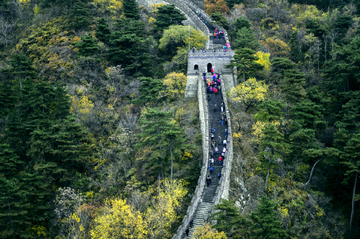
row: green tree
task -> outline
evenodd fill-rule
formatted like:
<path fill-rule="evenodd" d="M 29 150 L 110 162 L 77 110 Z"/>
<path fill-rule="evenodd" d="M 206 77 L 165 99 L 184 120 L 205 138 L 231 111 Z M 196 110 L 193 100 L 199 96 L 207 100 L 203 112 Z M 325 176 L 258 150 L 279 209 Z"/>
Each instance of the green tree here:
<path fill-rule="evenodd" d="M 270 200 L 267 196 L 263 196 L 259 201 L 259 204 L 254 212 L 251 213 L 248 217 L 252 222 L 250 228 L 252 238 L 267 238 L 272 239 L 283 238 L 287 238 L 288 236 L 280 220 L 280 213 L 276 209 L 276 203 Z"/>
<path fill-rule="evenodd" d="M 304 99 L 291 109 L 292 114 L 292 118 L 299 122 L 302 127 L 304 128 L 315 129 L 321 125 L 323 125 L 326 123 L 322 120 L 323 118 L 323 114 L 322 114 L 324 110 L 322 106 L 315 103 L 308 99 Z"/>
<path fill-rule="evenodd" d="M 176 5 L 165 5 L 158 8 L 156 20 L 156 26 L 154 30 L 162 32 L 163 30 L 168 28 L 171 25 L 182 25 L 182 21 L 186 20 L 186 16 L 179 10 L 174 6 Z"/>
<path fill-rule="evenodd" d="M 245 82 L 246 78 L 246 74 L 248 75 L 247 79 L 248 78 L 254 74 L 254 73 L 263 69 L 265 67 L 260 64 L 255 62 L 256 61 L 260 59 L 254 54 L 257 53 L 253 50 L 248 48 L 240 48 L 235 51 L 234 59 L 233 60 L 232 59 L 230 64 L 225 67 L 230 68 L 231 68 L 235 66 L 237 67 L 239 73 L 238 74 L 238 78 L 241 71 L 243 74 L 243 82 Z"/>
<path fill-rule="evenodd" d="M 28 212 L 30 204 L 27 198 L 29 193 L 24 188 L 24 184 L 21 176 L 21 172 L 24 163 L 12 150 L 9 144 L 0 144 L 0 182 L 1 186 L 0 195 L 0 226 L 2 229 L 1 237 L 6 238 L 19 238 L 24 235 L 26 228 L 28 228 L 30 224 Z"/>
<path fill-rule="evenodd" d="M 173 183 L 173 179 L 174 157 L 180 158 L 185 149 L 190 150 L 191 148 L 192 147 L 186 144 L 186 139 L 184 136 L 184 130 L 173 122 L 170 123 L 169 124 L 169 129 L 166 133 L 165 131 L 165 136 L 169 144 L 168 148 L 170 152 L 171 168 L 170 176 L 170 180 L 171 184 Z"/>
<path fill-rule="evenodd" d="M 357 180 L 359 176 L 360 170 L 360 133 L 356 132 L 350 139 L 347 143 L 344 149 L 344 153 L 340 155 L 342 156 L 341 157 L 344 161 L 342 162 L 347 168 L 345 175 L 345 179 L 343 183 L 347 184 L 349 179 L 353 177 L 354 175 L 354 185 L 352 195 L 352 204 L 351 202 L 352 207 L 351 211 L 349 227 L 350 235 L 352 232 L 352 227 L 355 210 L 355 202 L 356 194 Z"/>
<path fill-rule="evenodd" d="M 240 4 L 244 2 L 243 0 L 225 0 L 229 8 L 231 8 L 236 4 Z"/>
<path fill-rule="evenodd" d="M 283 82 L 285 77 L 285 71 L 295 69 L 295 64 L 290 60 L 287 58 L 276 57 L 271 60 L 271 73 L 272 83 L 275 84 L 279 84 Z"/>
<path fill-rule="evenodd" d="M 244 18 L 244 17 L 240 17 L 236 19 L 233 24 L 234 24 L 235 28 L 238 30 L 239 30 L 245 27 L 246 28 L 250 28 L 251 26 L 251 25 L 250 21 Z"/>
<path fill-rule="evenodd" d="M 90 25 L 91 12 L 87 5 L 86 1 L 82 0 L 74 0 L 72 4 L 73 4 L 69 14 L 70 22 L 70 26 L 76 29 L 79 29 L 86 28 Z"/>
<path fill-rule="evenodd" d="M 296 69 L 291 69 L 284 71 L 285 80 L 284 81 L 281 85 L 280 87 L 282 91 L 285 95 L 285 98 L 289 103 L 294 104 L 298 102 L 304 98 L 306 94 L 305 89 L 304 91 L 305 81 L 305 77 L 303 73 Z"/>
<path fill-rule="evenodd" d="M 5 119 L 9 112 L 11 110 L 14 108 L 17 101 L 17 94 L 13 89 L 9 83 L 10 82 L 0 82 L 0 118 Z"/>
<path fill-rule="evenodd" d="M 233 45 L 235 49 L 246 48 L 248 48 L 255 51 L 258 49 L 259 45 L 258 41 L 254 33 L 254 30 L 250 28 L 244 27 L 240 29 L 236 31 L 236 33 L 233 40 Z"/>
<path fill-rule="evenodd" d="M 227 30 L 228 30 L 228 28 L 229 24 L 227 20 L 224 16 L 224 15 L 218 12 L 213 12 L 210 16 L 213 21 L 217 24 L 223 27 Z"/>
<path fill-rule="evenodd" d="M 38 78 L 37 77 L 37 70 L 33 65 L 32 61 L 26 56 L 22 54 L 14 54 L 8 62 L 10 66 L 9 68 L 5 68 L 2 72 L 3 73 L 8 77 L 8 79 L 17 79 L 19 80 L 20 90 L 23 86 L 22 82 L 27 78 L 34 79 Z"/>
<path fill-rule="evenodd" d="M 247 238 L 248 234 L 248 228 L 250 225 L 250 221 L 246 220 L 246 218 L 240 214 L 240 210 L 235 206 L 233 200 L 228 200 L 222 199 L 220 203 L 214 206 L 217 212 L 211 215 L 212 219 L 216 220 L 216 223 L 213 227 L 219 231 L 224 231 L 229 238 Z"/>
<path fill-rule="evenodd" d="M 169 143 L 167 140 L 166 134 L 169 130 L 169 123 L 172 116 L 172 112 L 164 112 L 158 109 L 147 108 L 146 113 L 143 114 L 139 121 L 139 125 L 142 126 L 142 132 L 137 135 L 140 141 L 136 144 L 136 148 L 139 149 L 141 154 L 144 154 L 145 166 L 149 175 L 159 175 L 159 179 L 161 174 L 164 178 L 164 167 L 166 164 L 166 150 L 168 147 Z"/>
<path fill-rule="evenodd" d="M 82 41 L 73 43 L 74 46 L 79 49 L 79 56 L 91 56 L 95 54 L 96 54 L 99 49 L 98 45 L 97 44 L 97 40 L 90 34 L 92 33 L 87 33 L 89 34 L 81 38 L 81 40 Z"/>
<path fill-rule="evenodd" d="M 183 64 L 187 63 L 188 48 L 189 40 L 190 42 L 190 46 L 199 49 L 204 48 L 207 41 L 207 37 L 200 31 L 196 30 L 190 26 L 174 25 L 169 27 L 169 29 L 164 30 L 162 38 L 159 41 L 159 48 L 164 55 L 165 59 L 169 59 L 170 60 L 173 56 L 175 60 L 176 59 L 181 58 Z M 175 71 L 171 68 L 171 72 Z M 190 39 L 189 38 L 189 30 L 190 32 Z"/>
<path fill-rule="evenodd" d="M 265 189 L 267 186 L 268 180 L 270 172 L 270 169 L 276 165 L 276 161 L 280 158 L 284 159 L 284 156 L 291 152 L 290 149 L 290 145 L 286 141 L 283 134 L 279 132 L 275 125 L 270 123 L 271 124 L 266 124 L 263 130 L 264 137 L 262 139 L 260 144 L 260 148 L 261 152 L 259 154 L 262 164 L 267 170 L 267 174 L 265 182 Z"/>
<path fill-rule="evenodd" d="M 115 65 L 122 65 L 124 69 L 130 74 L 135 76 L 139 76 L 143 75 L 141 70 L 149 65 L 148 61 L 150 57 L 148 53 L 148 45 L 149 40 L 144 38 L 145 34 L 144 27 L 144 23 L 139 20 L 134 20 L 130 18 L 122 18 L 116 22 L 115 26 L 116 30 L 111 34 L 110 43 L 109 42 L 110 48 L 108 55 L 112 64 Z"/>
<path fill-rule="evenodd" d="M 258 113 L 254 116 L 255 119 L 260 121 L 267 122 L 279 121 L 281 117 L 285 114 L 284 111 L 285 105 L 281 102 L 279 100 L 271 101 L 273 100 L 268 100 L 263 102 L 257 107 L 257 109 Z"/>
<path fill-rule="evenodd" d="M 111 34 L 109 26 L 106 19 L 103 17 L 98 20 L 98 23 L 96 27 L 96 32 L 95 34 L 96 38 L 103 42 L 107 44 L 109 43 Z"/>
<path fill-rule="evenodd" d="M 124 14 L 126 18 L 130 18 L 135 20 L 139 20 L 140 18 L 139 10 L 137 2 L 134 0 L 124 0 L 123 2 L 123 6 Z"/>
<path fill-rule="evenodd" d="M 158 96 L 161 91 L 163 90 L 163 86 L 162 81 L 158 79 L 154 79 L 150 77 L 140 77 L 139 80 L 141 84 L 139 88 L 139 98 L 133 101 L 136 103 L 143 105 L 147 105 L 152 103 L 158 100 Z"/>

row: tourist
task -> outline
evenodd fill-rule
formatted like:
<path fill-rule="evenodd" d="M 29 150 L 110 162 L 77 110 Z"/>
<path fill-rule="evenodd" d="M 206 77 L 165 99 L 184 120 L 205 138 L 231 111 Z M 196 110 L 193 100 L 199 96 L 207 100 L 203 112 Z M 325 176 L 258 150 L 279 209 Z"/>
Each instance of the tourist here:
<path fill-rule="evenodd" d="M 211 182 L 211 179 L 210 175 L 208 175 L 206 180 L 207 184 L 207 188 L 209 186 Z"/>

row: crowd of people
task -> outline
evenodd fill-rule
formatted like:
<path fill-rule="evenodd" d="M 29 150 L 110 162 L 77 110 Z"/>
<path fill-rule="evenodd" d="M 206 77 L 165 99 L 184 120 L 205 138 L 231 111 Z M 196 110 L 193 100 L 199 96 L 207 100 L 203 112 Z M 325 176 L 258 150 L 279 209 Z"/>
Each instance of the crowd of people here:
<path fill-rule="evenodd" d="M 216 131 L 215 127 L 210 130 L 211 144 L 210 156 L 209 161 L 208 174 L 206 178 L 207 187 L 211 186 L 212 178 L 214 172 L 215 164 L 218 163 L 222 168 L 224 162 L 226 151 L 227 153 L 227 139 L 228 131 L 226 126 L 223 133 Z M 211 94 L 217 94 L 218 91 L 220 91 L 221 83 L 220 74 L 214 73 L 214 69 L 212 67 L 211 72 L 212 78 L 211 80 L 206 77 L 206 73 L 203 73 L 203 77 L 205 84 L 207 88 L 207 95 L 209 101 L 211 98 Z M 218 122 L 219 124 L 227 126 L 227 121 L 225 111 L 225 105 L 224 100 L 221 100 L 220 105 L 220 113 L 221 117 Z M 185 231 L 185 235 L 189 237 L 190 229 L 194 224 L 194 220 L 192 217 L 188 226 Z M 213 177 L 217 176 L 219 183 L 221 179 L 221 172 L 217 172 L 219 173 Z M 213 107 L 215 113 L 218 107 L 215 103 Z M 214 136 L 217 134 L 217 142 L 215 141 L 216 137 Z M 218 158 L 218 162 L 214 162 L 216 158 Z"/>
<path fill-rule="evenodd" d="M 210 186 L 212 178 L 211 177 L 214 171 L 215 162 L 214 157 L 218 157 L 218 162 L 221 167 L 223 166 L 226 151 L 227 143 L 227 128 L 225 128 L 224 139 L 220 136 L 221 132 L 218 136 L 218 143 L 216 143 L 215 138 L 215 133 L 216 129 L 212 128 L 210 133 L 211 141 L 211 146 L 209 164 L 209 173 L 206 179 L 207 186 Z M 220 74 L 213 73 L 215 69 L 211 68 L 212 79 L 207 78 L 205 73 L 203 73 L 203 78 L 207 88 L 207 92 L 208 102 L 211 98 L 211 94 L 217 94 L 221 89 L 221 83 Z M 222 126 L 227 125 L 227 119 L 225 113 L 225 105 L 223 99 L 220 105 L 221 118 L 219 122 Z M 215 113 L 218 109 L 218 105 L 215 103 L 213 107 Z M 223 148 L 221 152 L 219 152 L 219 148 L 222 143 Z M 220 182 L 221 176 L 220 171 L 217 176 Z"/>

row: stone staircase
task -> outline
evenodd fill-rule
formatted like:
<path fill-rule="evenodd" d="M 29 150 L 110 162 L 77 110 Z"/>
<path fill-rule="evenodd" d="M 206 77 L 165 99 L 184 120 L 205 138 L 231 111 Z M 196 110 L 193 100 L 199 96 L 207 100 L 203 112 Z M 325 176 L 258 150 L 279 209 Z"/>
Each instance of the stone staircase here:
<path fill-rule="evenodd" d="M 203 162 L 203 166 L 193 198 L 181 225 L 172 239 L 183 238 L 191 238 L 196 228 L 203 226 L 206 222 L 210 222 L 209 218 L 214 211 L 214 207 L 219 201 L 221 197 L 228 198 L 229 182 L 229 177 L 231 169 L 232 153 L 232 144 L 230 115 L 227 109 L 227 103 L 224 86 L 225 82 L 221 82 L 222 90 L 216 94 L 211 93 L 208 101 L 206 90 L 207 88 L 201 76 L 203 69 L 195 73 L 189 74 L 188 68 L 188 79 L 195 84 L 188 86 L 196 89 L 196 81 L 198 84 L 198 89 L 197 87 L 201 125 L 203 137 L 203 151 L 204 157 Z M 205 25 L 204 21 L 210 22 L 210 17 L 191 2 L 186 0 L 164 0 L 167 2 L 175 5 L 190 17 L 194 22 L 209 38 L 206 48 L 211 53 L 200 57 L 210 58 L 219 57 L 223 63 L 225 56 L 219 56 L 218 50 L 221 49 L 224 44 L 228 42 L 227 32 L 225 31 L 225 39 L 215 39 L 212 35 L 215 28 L 223 30 L 220 26 Z M 214 155 L 214 171 L 211 175 L 208 168 L 209 166 L 208 158 L 212 147 L 210 141 L 212 127 L 215 129 L 215 141 L 217 145 L 219 154 Z M 220 166 L 218 158 L 223 150 L 222 140 L 225 140 L 225 128 L 229 129 L 227 138 L 228 144 L 227 151 L 223 163 L 224 167 Z M 229 121 L 228 125 L 221 125 L 221 116 L 227 117 Z M 209 173 L 212 179 L 209 186 L 206 185 L 205 179 Z M 221 114 L 220 105 L 223 99 L 225 103 L 225 111 Z M 222 67 L 217 66 L 222 65 L 217 63 L 216 71 L 221 71 L 222 75 L 225 76 Z M 204 18 L 200 19 L 196 13 L 196 11 L 202 12 Z M 213 107 L 216 102 L 218 108 L 216 112 L 213 111 Z M 193 225 L 190 229 L 189 224 L 192 217 L 193 221 Z M 189 227 L 189 236 L 186 236 L 185 231 Z M 208 73 L 206 77 L 212 79 L 212 75 Z M 218 173 L 221 173 L 221 180 L 218 179 Z M 222 141 L 218 140 L 219 135 Z"/>
<path fill-rule="evenodd" d="M 221 113 L 220 107 L 223 97 L 220 91 L 215 95 L 214 93 L 210 93 L 210 98 L 208 101 L 209 123 L 210 129 L 215 129 L 215 141 L 219 151 L 217 155 L 214 154 L 214 172 L 210 173 L 209 169 L 207 175 L 211 175 L 211 182 L 209 186 L 205 185 L 203 192 L 201 196 L 201 200 L 197 207 L 193 217 L 194 222 L 193 227 L 189 228 L 189 237 L 184 234 L 182 238 L 191 238 L 197 226 L 203 226 L 205 222 L 208 222 L 214 207 L 214 199 L 216 192 L 220 185 L 222 179 L 218 180 L 218 173 L 222 174 L 222 168 L 223 168 L 218 160 L 219 155 L 220 156 L 223 149 L 222 140 L 227 139 L 225 136 L 225 129 L 227 129 L 227 125 L 221 125 L 221 117 L 225 116 L 225 112 Z M 217 104 L 218 108 L 215 112 L 213 109 L 214 104 Z M 211 74 L 207 74 L 207 78 L 213 79 L 212 78 Z M 208 132 L 208 137 L 211 138 L 211 132 Z M 203 81 L 205 91 L 206 93 L 206 86 Z M 221 141 L 219 141 L 219 136 L 221 137 Z M 209 145 L 209 149 L 213 147 Z M 209 162 L 207 166 L 209 168 Z"/>

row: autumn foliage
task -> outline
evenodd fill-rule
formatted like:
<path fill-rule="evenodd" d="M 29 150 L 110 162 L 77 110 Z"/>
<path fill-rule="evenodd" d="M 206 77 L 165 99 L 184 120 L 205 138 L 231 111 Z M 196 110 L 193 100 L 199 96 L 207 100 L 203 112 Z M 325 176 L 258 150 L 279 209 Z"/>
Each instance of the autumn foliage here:
<path fill-rule="evenodd" d="M 215 12 L 219 12 L 223 14 L 225 14 L 229 12 L 230 11 L 225 1 L 223 0 L 205 0 L 205 12 L 210 15 Z"/>

